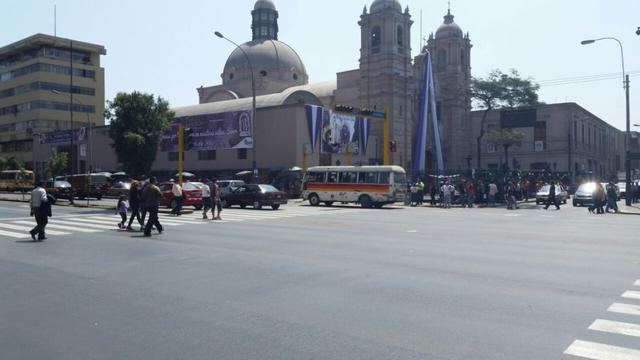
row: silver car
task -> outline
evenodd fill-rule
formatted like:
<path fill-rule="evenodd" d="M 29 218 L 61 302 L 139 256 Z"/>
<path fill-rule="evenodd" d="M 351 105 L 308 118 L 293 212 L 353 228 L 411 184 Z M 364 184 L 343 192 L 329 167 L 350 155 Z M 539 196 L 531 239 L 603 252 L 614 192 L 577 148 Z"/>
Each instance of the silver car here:
<path fill-rule="evenodd" d="M 246 184 L 243 180 L 218 180 L 217 183 L 220 190 L 220 197 L 224 197 L 232 191 Z"/>
<path fill-rule="evenodd" d="M 544 185 L 536 194 L 536 204 L 540 205 L 546 203 L 548 198 L 551 185 Z M 569 196 L 567 191 L 560 185 L 555 185 L 555 192 L 556 198 L 559 203 L 566 204 Z"/>

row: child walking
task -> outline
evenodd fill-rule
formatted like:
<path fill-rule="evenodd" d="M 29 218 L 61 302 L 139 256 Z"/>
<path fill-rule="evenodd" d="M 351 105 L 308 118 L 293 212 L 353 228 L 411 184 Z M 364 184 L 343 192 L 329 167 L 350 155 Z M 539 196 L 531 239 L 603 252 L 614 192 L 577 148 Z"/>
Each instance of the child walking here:
<path fill-rule="evenodd" d="M 127 214 L 129 208 L 129 204 L 124 194 L 121 194 L 118 201 L 117 206 L 117 211 L 120 215 L 122 219 L 122 221 L 121 222 L 117 224 L 120 229 L 122 229 L 126 228 Z"/>

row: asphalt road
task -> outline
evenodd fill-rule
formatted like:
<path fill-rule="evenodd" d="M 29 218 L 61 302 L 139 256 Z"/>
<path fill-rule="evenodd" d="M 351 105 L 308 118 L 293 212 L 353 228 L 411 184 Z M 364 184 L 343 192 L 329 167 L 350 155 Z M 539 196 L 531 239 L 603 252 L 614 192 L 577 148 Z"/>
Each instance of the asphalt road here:
<path fill-rule="evenodd" d="M 67 232 L 40 243 L 0 235 L 0 359 L 555 359 L 577 359 L 564 351 L 608 358 L 626 350 L 624 359 L 640 359 L 640 334 L 627 327 L 627 335 L 613 334 L 623 328 L 619 323 L 640 323 L 640 309 L 615 304 L 640 305 L 633 292 L 621 297 L 625 291 L 640 291 L 640 252 L 637 235 L 639 217 L 626 215 L 589 216 L 586 209 L 566 206 L 559 211 L 545 211 L 528 204 L 520 210 L 403 208 L 368 210 L 352 207 L 331 208 L 290 205 L 279 211 L 224 210 L 224 222 L 203 222 L 195 217 L 165 218 L 166 232 L 148 239 L 115 229 L 115 214 L 104 211 L 55 207 L 52 222 L 59 221 L 57 231 Z M 0 203 L 0 231 L 25 221 L 26 204 Z"/>

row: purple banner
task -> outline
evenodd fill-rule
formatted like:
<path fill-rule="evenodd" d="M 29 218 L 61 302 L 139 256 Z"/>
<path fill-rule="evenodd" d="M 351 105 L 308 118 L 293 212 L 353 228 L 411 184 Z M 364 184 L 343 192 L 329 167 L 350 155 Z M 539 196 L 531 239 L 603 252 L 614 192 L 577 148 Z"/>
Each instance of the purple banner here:
<path fill-rule="evenodd" d="M 72 143 L 72 130 L 66 130 L 64 131 L 59 131 L 42 134 L 39 137 L 39 144 L 57 144 Z M 86 127 L 81 128 L 73 130 L 73 142 L 79 142 L 84 141 L 86 134 Z"/>
<path fill-rule="evenodd" d="M 192 150 L 212 150 L 235 149 L 249 149 L 253 148 L 253 144 L 252 131 L 253 123 L 251 115 L 251 111 L 238 111 L 234 112 L 230 112 L 175 118 L 172 122 L 171 126 L 164 134 L 161 141 L 161 151 L 166 152 L 173 152 L 178 151 L 178 126 L 181 124 L 192 131 Z"/>

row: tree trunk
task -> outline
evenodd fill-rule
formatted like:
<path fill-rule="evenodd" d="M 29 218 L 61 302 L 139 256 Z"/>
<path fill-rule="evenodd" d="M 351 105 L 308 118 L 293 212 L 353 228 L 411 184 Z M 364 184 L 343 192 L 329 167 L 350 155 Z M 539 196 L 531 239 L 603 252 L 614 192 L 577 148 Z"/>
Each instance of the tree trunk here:
<path fill-rule="evenodd" d="M 482 152 L 481 146 L 481 142 L 483 137 L 485 133 L 484 128 L 485 122 L 489 112 L 493 109 L 489 105 L 486 110 L 483 112 L 483 116 L 481 122 L 480 134 L 478 138 L 477 139 L 477 170 L 481 170 L 481 156 L 482 158 L 481 150 Z"/>

